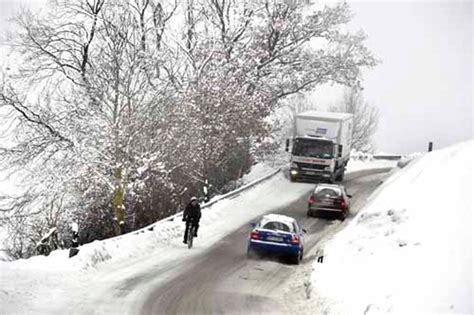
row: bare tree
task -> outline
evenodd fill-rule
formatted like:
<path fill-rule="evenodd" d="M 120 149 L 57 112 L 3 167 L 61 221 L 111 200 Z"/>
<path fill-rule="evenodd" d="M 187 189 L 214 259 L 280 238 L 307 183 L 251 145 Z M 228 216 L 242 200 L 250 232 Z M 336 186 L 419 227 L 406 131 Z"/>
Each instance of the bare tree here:
<path fill-rule="evenodd" d="M 295 129 L 295 119 L 296 115 L 302 112 L 318 109 L 318 105 L 315 100 L 305 93 L 299 92 L 300 93 L 293 94 L 286 97 L 280 102 L 280 108 L 284 113 L 281 118 L 285 121 L 286 128 L 285 137 L 287 138 L 292 136 Z"/>
<path fill-rule="evenodd" d="M 90 188 L 109 194 L 117 224 L 124 224 L 126 215 L 125 202 L 130 181 L 145 159 L 160 152 L 161 143 L 155 140 L 163 131 L 167 105 L 172 97 L 170 80 L 157 60 L 164 60 L 162 45 L 156 42 L 162 40 L 165 24 L 176 7 L 176 2 L 172 7 L 158 9 L 153 1 L 109 2 L 95 1 L 60 2 L 45 16 L 34 16 L 27 11 L 17 19 L 22 30 L 17 39 L 17 52 L 25 61 L 14 75 L 5 78 L 0 92 L 0 106 L 7 108 L 17 123 L 17 128 L 25 128 L 35 132 L 20 133 L 17 146 L 3 151 L 1 156 L 10 167 L 17 165 L 29 165 L 37 180 L 48 183 L 44 188 L 49 190 L 68 189 L 70 194 L 77 194 L 87 198 Z M 38 98 L 33 100 L 30 95 L 33 89 Z M 152 137 L 142 137 L 145 133 Z M 81 173 L 89 174 L 86 178 Z"/>
<path fill-rule="evenodd" d="M 352 148 L 366 152 L 370 152 L 374 150 L 374 145 L 372 141 L 372 138 L 376 130 L 378 122 L 378 109 L 364 100 L 361 87 L 356 86 L 346 90 L 340 103 L 336 106 L 331 108 L 332 111 L 351 113 L 354 115 L 354 121 L 352 137 Z"/>

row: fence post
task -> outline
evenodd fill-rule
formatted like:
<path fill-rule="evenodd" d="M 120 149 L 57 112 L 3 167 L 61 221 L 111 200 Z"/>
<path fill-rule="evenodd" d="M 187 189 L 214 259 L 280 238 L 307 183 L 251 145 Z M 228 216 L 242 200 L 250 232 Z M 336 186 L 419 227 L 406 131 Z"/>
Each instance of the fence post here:
<path fill-rule="evenodd" d="M 203 191 L 204 199 L 206 203 L 209 202 L 210 198 L 209 197 L 209 184 L 207 179 L 206 179 L 203 187 Z"/>
<path fill-rule="evenodd" d="M 428 151 L 429 152 L 431 152 L 433 149 L 433 142 L 429 142 Z"/>

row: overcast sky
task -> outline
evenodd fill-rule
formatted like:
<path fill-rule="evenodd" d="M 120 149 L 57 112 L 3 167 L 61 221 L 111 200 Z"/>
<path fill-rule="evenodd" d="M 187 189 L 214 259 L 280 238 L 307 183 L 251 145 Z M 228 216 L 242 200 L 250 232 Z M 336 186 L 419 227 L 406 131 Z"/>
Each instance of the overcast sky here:
<path fill-rule="evenodd" d="M 367 46 L 383 61 L 380 65 L 366 73 L 364 84 L 364 96 L 369 103 L 379 108 L 380 116 L 379 127 L 375 138 L 378 149 L 385 152 L 402 153 L 426 150 L 429 141 L 433 141 L 436 149 L 455 143 L 472 138 L 473 112 L 473 79 L 473 1 L 419 1 L 369 1 L 351 0 L 351 4 L 355 15 L 351 27 L 364 29 L 369 36 Z M 0 0 L 0 29 L 5 29 L 5 20 L 20 3 L 31 3 L 37 7 L 45 0 L 24 0 L 20 1 Z"/>
<path fill-rule="evenodd" d="M 364 95 L 369 103 L 378 106 L 380 113 L 379 129 L 375 138 L 379 149 L 388 152 L 409 152 L 425 150 L 429 141 L 433 141 L 436 148 L 444 147 L 450 144 L 472 138 L 473 112 L 473 6 L 471 1 L 357 1 L 351 2 L 355 16 L 353 24 L 361 27 L 370 36 L 366 44 L 384 62 L 366 74 Z"/>

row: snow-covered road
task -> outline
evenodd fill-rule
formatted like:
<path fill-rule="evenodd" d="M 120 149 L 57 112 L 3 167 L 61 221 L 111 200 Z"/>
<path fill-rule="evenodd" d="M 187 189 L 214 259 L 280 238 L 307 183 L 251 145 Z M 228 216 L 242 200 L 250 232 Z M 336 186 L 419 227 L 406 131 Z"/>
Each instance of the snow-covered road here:
<path fill-rule="evenodd" d="M 174 257 L 171 261 L 164 261 L 154 255 L 144 261 L 126 265 L 106 273 L 100 272 L 101 278 L 92 279 L 95 288 L 77 299 L 68 312 L 79 314 L 176 314 L 243 313 L 291 313 L 291 303 L 285 303 L 284 295 L 285 289 L 294 280 L 292 276 L 298 268 L 302 269 L 313 261 L 315 248 L 327 236 L 332 235 L 347 223 L 306 217 L 306 199 L 309 192 L 314 185 L 302 183 L 291 183 L 296 199 L 284 205 L 276 204 L 268 208 L 266 212 L 275 212 L 294 216 L 307 230 L 305 257 L 301 266 L 294 266 L 272 259 L 248 260 L 245 255 L 247 238 L 250 230 L 249 221 L 245 220 L 238 229 L 218 241 L 206 251 L 177 249 L 171 248 L 164 256 Z M 352 174 L 346 184 L 349 191 L 354 194 L 351 218 L 364 205 L 367 198 L 388 174 L 369 175 L 365 172 Z M 280 188 L 265 188 L 265 200 L 273 199 L 278 200 L 282 192 Z M 212 232 L 204 228 L 196 243 L 197 250 L 212 236 Z M 257 206 L 255 201 L 247 200 L 249 208 Z M 303 277 L 298 277 L 298 284 L 303 287 Z M 96 284 L 102 283 L 104 287 L 98 291 Z M 286 178 L 281 178 L 281 184 L 287 184 Z M 255 217 L 261 216 L 261 212 L 257 210 Z M 152 263 L 153 257 L 157 258 L 156 263 Z M 379 173 L 380 169 L 369 172 Z"/>
<path fill-rule="evenodd" d="M 288 182 L 290 181 L 281 173 L 234 198 L 221 201 L 209 208 L 204 209 L 199 238 L 192 250 L 188 250 L 181 242 L 183 227 L 181 220 L 165 220 L 157 224 L 154 230 L 93 243 L 82 246 L 79 255 L 71 259 L 67 259 L 67 251 L 55 251 L 49 257 L 40 256 L 13 262 L 0 262 L 0 272 L 2 287 L 0 291 L 0 303 L 4 314 L 132 314 L 166 308 L 172 311 L 181 312 L 181 302 L 176 304 L 185 290 L 180 283 L 188 283 L 178 280 L 183 278 L 202 286 L 190 300 L 201 300 L 205 302 L 196 302 L 204 310 L 225 307 L 228 311 L 238 299 L 225 294 L 233 287 L 240 293 L 240 301 L 251 301 L 247 308 L 266 307 L 262 300 L 271 301 L 273 292 L 281 294 L 284 290 L 283 281 L 299 268 L 273 261 L 247 261 L 244 257 L 249 221 L 268 212 L 292 213 L 309 229 L 308 244 L 315 243 L 325 235 L 338 230 L 342 225 L 338 221 L 328 222 L 312 218 L 312 225 L 305 222 L 305 200 L 313 184 Z M 359 209 L 365 202 L 365 198 L 375 187 L 368 187 L 366 172 L 387 171 L 390 165 L 371 162 L 362 162 L 353 168 L 351 175 L 347 176 L 349 188 L 354 195 L 354 208 Z M 155 297 L 164 290 L 177 293 L 173 295 L 165 294 L 158 302 Z M 308 249 L 303 265 L 310 264 L 312 253 Z M 223 304 L 215 303 L 211 298 L 217 291 Z M 253 282 L 240 277 L 242 271 L 248 279 L 257 279 Z M 273 290 L 277 282 L 283 285 L 277 290 Z M 375 180 L 372 184 L 378 184 L 381 180 Z M 262 285 L 253 288 L 255 282 Z M 208 272 L 195 272 L 201 269 Z M 262 295 L 259 290 L 266 292 Z"/>
<path fill-rule="evenodd" d="M 260 313 L 279 314 L 292 313 L 291 305 L 284 297 L 285 288 L 294 280 L 296 268 L 304 268 L 304 264 L 311 264 L 314 258 L 315 247 L 329 235 L 333 234 L 341 228 L 343 224 L 339 221 L 311 218 L 306 218 L 306 194 L 289 205 L 271 211 L 295 217 L 307 231 L 306 238 L 306 254 L 301 266 L 295 266 L 272 259 L 266 259 L 250 260 L 246 258 L 246 246 L 250 225 L 246 224 L 216 244 L 210 251 L 195 261 L 189 262 L 190 267 L 186 271 L 163 285 L 157 286 L 147 298 L 141 309 L 141 314 L 247 314 Z M 352 218 L 364 204 L 367 198 L 388 174 L 380 174 L 371 176 L 356 178 L 345 183 L 349 191 L 354 193 L 354 204 Z M 298 278 L 299 284 L 303 286 L 302 278 Z M 308 185 L 308 192 L 313 185 Z"/>

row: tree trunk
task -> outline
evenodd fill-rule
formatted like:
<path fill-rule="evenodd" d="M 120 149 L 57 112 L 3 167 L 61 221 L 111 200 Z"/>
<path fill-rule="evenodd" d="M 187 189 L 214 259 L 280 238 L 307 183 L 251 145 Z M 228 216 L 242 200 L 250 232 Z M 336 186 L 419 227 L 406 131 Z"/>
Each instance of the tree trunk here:
<path fill-rule="evenodd" d="M 125 222 L 125 217 L 124 194 L 124 189 L 123 180 L 122 167 L 117 167 L 114 171 L 115 184 L 115 188 L 113 196 L 113 205 L 115 214 L 114 218 L 116 223 L 116 234 L 119 235 L 124 232 Z"/>

